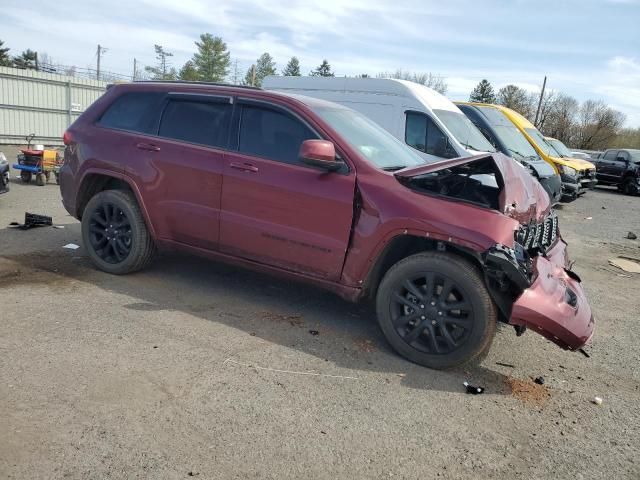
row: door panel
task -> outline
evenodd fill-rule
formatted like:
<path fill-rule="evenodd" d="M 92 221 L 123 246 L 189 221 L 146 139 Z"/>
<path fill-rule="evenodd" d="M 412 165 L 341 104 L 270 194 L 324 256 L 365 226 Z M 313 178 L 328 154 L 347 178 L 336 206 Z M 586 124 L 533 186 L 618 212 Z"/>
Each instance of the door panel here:
<path fill-rule="evenodd" d="M 315 169 L 234 153 L 227 154 L 222 197 L 220 247 L 223 252 L 294 271 L 334 280 L 339 278 L 349 240 L 353 211 L 355 174 L 326 173 Z M 254 167 L 257 171 L 232 168 L 232 163 Z"/>
<path fill-rule="evenodd" d="M 244 152 L 226 152 L 221 208 L 220 248 L 223 252 L 293 271 L 312 275 L 320 278 L 336 280 L 340 276 L 351 231 L 356 172 L 329 173 L 303 165 L 298 161 L 298 152 L 303 139 L 320 138 L 301 119 L 277 110 L 265 107 L 238 105 L 237 121 L 239 125 L 238 148 Z"/>

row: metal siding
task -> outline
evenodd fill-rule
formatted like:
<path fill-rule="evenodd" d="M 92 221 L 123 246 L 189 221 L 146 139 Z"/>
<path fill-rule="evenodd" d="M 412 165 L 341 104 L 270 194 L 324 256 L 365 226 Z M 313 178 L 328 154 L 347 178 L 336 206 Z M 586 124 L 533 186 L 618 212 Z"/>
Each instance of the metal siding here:
<path fill-rule="evenodd" d="M 63 132 L 85 109 L 105 92 L 107 83 L 95 80 L 82 79 L 66 76 L 5 67 L 0 67 L 0 144 L 25 144 L 24 138 L 31 133 L 37 134 L 34 143 L 42 143 L 46 145 L 61 145 Z"/>

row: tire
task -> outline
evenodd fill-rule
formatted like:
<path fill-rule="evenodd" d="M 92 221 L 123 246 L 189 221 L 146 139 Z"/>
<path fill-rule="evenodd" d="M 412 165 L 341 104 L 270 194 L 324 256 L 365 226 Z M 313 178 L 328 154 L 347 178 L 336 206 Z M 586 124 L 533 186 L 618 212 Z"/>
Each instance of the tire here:
<path fill-rule="evenodd" d="M 45 177 L 47 182 L 49 181 L 50 177 L 50 171 L 45 171 L 44 174 Z"/>
<path fill-rule="evenodd" d="M 28 183 L 31 181 L 32 177 L 32 173 L 28 171 L 22 170 L 21 169 L 20 177 L 23 183 Z"/>
<path fill-rule="evenodd" d="M 425 252 L 405 258 L 390 268 L 380 283 L 376 298 L 376 310 L 379 324 L 386 338 L 395 351 L 410 361 L 433 369 L 444 369 L 479 360 L 488 352 L 496 331 L 497 319 L 497 310 L 486 288 L 480 272 L 474 265 L 456 255 L 436 252 Z M 455 305 L 460 308 L 451 309 Z"/>
<path fill-rule="evenodd" d="M 60 183 L 59 173 L 55 173 L 55 180 L 57 185 L 61 184 Z"/>
<path fill-rule="evenodd" d="M 143 269 L 151 262 L 156 251 L 155 245 L 148 230 L 136 199 L 131 192 L 116 190 L 106 190 L 97 194 L 89 201 L 84 210 L 82 218 L 82 236 L 84 244 L 90 258 L 99 270 L 118 275 L 130 273 Z"/>
<path fill-rule="evenodd" d="M 36 176 L 36 185 L 39 186 L 44 186 L 46 183 L 46 178 L 44 174 L 45 173 L 37 173 Z"/>
<path fill-rule="evenodd" d="M 625 180 L 621 187 L 621 191 L 626 195 L 635 195 L 638 193 L 638 189 L 636 185 L 634 183 L 634 179 L 628 178 L 630 179 Z"/>

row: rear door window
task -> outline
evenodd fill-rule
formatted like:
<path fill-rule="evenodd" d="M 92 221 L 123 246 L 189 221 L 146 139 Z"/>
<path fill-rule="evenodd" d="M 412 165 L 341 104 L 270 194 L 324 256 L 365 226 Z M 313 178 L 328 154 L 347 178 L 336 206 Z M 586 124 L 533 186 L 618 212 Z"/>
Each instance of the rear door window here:
<path fill-rule="evenodd" d="M 161 104 L 165 96 L 164 92 L 128 92 L 118 97 L 108 108 L 103 114 L 98 122 L 100 126 L 148 134 L 155 134 L 157 127 L 157 121 Z"/>
<path fill-rule="evenodd" d="M 232 108 L 230 103 L 185 100 L 170 100 L 163 113 L 158 134 L 162 137 L 213 147 L 226 148 L 228 141 L 228 134 Z"/>
<path fill-rule="evenodd" d="M 299 163 L 299 152 L 302 141 L 319 138 L 308 126 L 298 119 L 284 112 L 266 107 L 259 107 L 251 105 L 243 105 L 242 110 L 239 137 L 239 152 L 291 164 Z"/>
<path fill-rule="evenodd" d="M 630 159 L 630 158 L 629 154 L 625 151 L 619 151 L 616 157 L 616 159 L 620 159 L 624 161 L 629 161 Z"/>
<path fill-rule="evenodd" d="M 457 156 L 456 153 L 449 144 L 445 135 L 438 126 L 430 117 L 422 113 L 410 112 L 406 112 L 405 138 L 405 142 L 409 145 L 418 150 L 431 155 L 447 158 L 453 158 Z"/>
<path fill-rule="evenodd" d="M 615 160 L 617 155 L 617 151 L 613 150 L 611 150 L 607 152 L 606 153 L 603 158 L 603 159 L 608 160 Z"/>

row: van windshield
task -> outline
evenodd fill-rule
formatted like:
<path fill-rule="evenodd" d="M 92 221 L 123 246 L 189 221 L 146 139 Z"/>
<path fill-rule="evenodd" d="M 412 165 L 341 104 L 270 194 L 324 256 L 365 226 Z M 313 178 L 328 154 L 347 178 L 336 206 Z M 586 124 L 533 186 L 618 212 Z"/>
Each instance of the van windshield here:
<path fill-rule="evenodd" d="M 478 107 L 482 112 L 493 129 L 495 134 L 508 150 L 510 155 L 520 160 L 530 158 L 539 157 L 533 147 L 524 136 L 510 120 L 501 112 L 495 108 L 491 107 Z"/>
<path fill-rule="evenodd" d="M 535 143 L 538 148 L 547 156 L 557 156 L 559 155 L 552 146 L 548 143 L 546 141 L 540 132 L 535 128 L 526 128 L 525 131 L 531 136 Z"/>
<path fill-rule="evenodd" d="M 476 127 L 463 113 L 447 110 L 434 109 L 433 111 L 451 133 L 466 149 L 470 149 L 478 151 L 491 152 L 496 152 L 496 150 Z"/>
<path fill-rule="evenodd" d="M 546 139 L 558 153 L 561 157 L 571 157 L 572 155 L 568 148 L 560 141 L 556 139 Z"/>
<path fill-rule="evenodd" d="M 368 160 L 380 169 L 393 170 L 425 164 L 426 160 L 413 151 L 410 147 L 406 146 L 381 127 L 360 113 L 344 108 L 312 107 L 313 111 L 325 121 L 353 147 L 357 150 Z"/>

